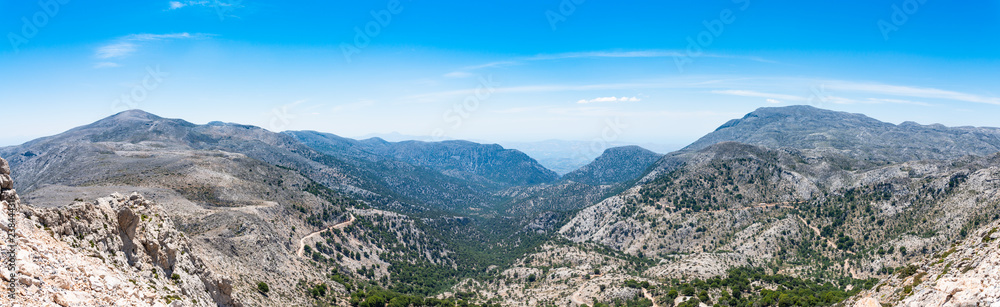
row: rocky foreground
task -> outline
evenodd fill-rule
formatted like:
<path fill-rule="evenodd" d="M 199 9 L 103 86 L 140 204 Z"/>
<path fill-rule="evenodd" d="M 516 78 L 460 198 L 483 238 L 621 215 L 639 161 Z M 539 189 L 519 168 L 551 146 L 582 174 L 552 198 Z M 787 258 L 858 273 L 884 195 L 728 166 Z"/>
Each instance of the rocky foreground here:
<path fill-rule="evenodd" d="M 216 306 L 218 302 L 225 302 L 230 291 L 225 280 L 204 270 L 202 264 L 188 252 L 189 246 L 182 234 L 175 229 L 159 208 L 136 193 L 127 197 L 117 194 L 99 199 L 92 203 L 77 202 L 60 211 L 20 207 L 20 200 L 12 186 L 7 162 L 0 158 L 0 177 L 2 182 L 0 227 L 6 234 L 13 230 L 9 227 L 13 221 L 16 252 L 15 297 L 13 303 L 17 306 Z M 6 289 L 12 274 L 5 265 L 0 270 Z M 6 213 L 11 205 L 19 212 L 12 222 Z M 0 304 L 8 307 L 12 302 L 5 294 L 0 300 Z"/>

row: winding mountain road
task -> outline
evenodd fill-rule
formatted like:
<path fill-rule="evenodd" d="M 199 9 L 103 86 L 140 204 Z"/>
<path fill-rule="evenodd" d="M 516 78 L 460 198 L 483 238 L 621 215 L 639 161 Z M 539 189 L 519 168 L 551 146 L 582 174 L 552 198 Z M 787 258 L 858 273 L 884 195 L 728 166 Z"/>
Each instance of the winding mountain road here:
<path fill-rule="evenodd" d="M 304 252 L 305 242 L 309 238 L 317 236 L 324 231 L 335 229 L 342 229 L 353 224 L 356 219 L 354 215 L 350 214 L 349 220 L 341 223 L 336 224 L 328 228 L 317 231 L 310 234 L 300 239 L 298 249 L 296 253 L 298 257 L 303 257 Z"/>

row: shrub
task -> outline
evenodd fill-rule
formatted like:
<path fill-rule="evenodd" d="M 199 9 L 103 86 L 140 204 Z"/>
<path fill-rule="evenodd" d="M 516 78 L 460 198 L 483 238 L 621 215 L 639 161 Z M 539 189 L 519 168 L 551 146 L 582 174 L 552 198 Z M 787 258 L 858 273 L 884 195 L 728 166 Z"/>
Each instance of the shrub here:
<path fill-rule="evenodd" d="M 262 281 L 260 282 L 258 282 L 257 287 L 258 292 L 259 292 L 266 295 L 269 291 L 270 290 L 268 284 Z"/>

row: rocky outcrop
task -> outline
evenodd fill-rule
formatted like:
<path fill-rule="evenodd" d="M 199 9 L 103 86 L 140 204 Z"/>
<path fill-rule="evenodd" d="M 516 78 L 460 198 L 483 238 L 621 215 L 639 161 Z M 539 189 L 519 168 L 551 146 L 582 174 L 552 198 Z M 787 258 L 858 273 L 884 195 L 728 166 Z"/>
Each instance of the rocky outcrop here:
<path fill-rule="evenodd" d="M 15 300 L 20 306 L 184 306 L 196 304 L 193 300 L 170 293 L 168 289 L 152 287 L 131 269 L 108 264 L 108 258 L 73 247 L 57 239 L 39 223 L 30 208 L 21 208 L 20 200 L 15 190 L 11 188 L 10 170 L 5 159 L 0 158 L 0 191 L 0 229 L 4 231 L 3 239 L 11 235 L 16 243 L 13 254 L 16 261 L 16 271 L 11 272 L 6 265 L 0 267 L 0 282 L 4 282 L 4 290 L 13 281 Z M 0 305 L 8 305 L 12 303 L 6 292 L 0 298 Z M 17 212 L 13 219 L 8 214 L 9 208 Z M 5 251 L 4 260 L 9 259 Z"/>
<path fill-rule="evenodd" d="M 65 207 L 53 209 L 28 209 L 36 221 L 51 232 L 56 238 L 87 253 L 92 253 L 109 264 L 134 271 L 146 282 L 160 289 L 186 297 L 185 301 L 195 305 L 216 306 L 236 306 L 240 305 L 232 299 L 232 282 L 208 270 L 202 260 L 191 253 L 191 246 L 184 234 L 176 230 L 172 221 L 159 206 L 136 193 L 126 196 L 116 193 L 108 197 L 100 198 L 93 202 L 77 202 Z"/>
<path fill-rule="evenodd" d="M 191 246 L 184 234 L 176 229 L 161 207 L 136 193 L 126 196 L 116 193 L 92 202 L 77 201 L 65 207 L 46 209 L 23 206 L 13 186 L 7 161 L 0 159 L 0 226 L 4 232 L 15 231 L 17 269 L 15 277 L 16 296 L 23 304 L 31 306 L 93 306 L 97 305 L 122 306 L 241 306 L 233 298 L 232 281 L 208 270 L 203 261 L 191 253 Z M 9 282 L 11 274 L 4 265 L 0 270 L 5 282 Z M 12 207 L 18 212 L 12 222 L 6 211 Z"/>

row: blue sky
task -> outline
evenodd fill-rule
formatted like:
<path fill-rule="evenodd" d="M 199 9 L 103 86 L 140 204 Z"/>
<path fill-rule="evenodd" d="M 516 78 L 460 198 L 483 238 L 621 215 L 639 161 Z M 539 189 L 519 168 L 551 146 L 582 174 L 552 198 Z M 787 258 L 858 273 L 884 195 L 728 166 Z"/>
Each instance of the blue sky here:
<path fill-rule="evenodd" d="M 139 108 L 159 115 L 203 123 L 216 120 L 257 125 L 272 130 L 317 130 L 348 136 L 396 132 L 408 135 L 469 139 L 492 142 L 556 139 L 634 143 L 687 144 L 725 122 L 760 107 L 802 104 L 865 114 L 894 123 L 910 120 L 925 124 L 1000 126 L 1000 81 L 1000 1 L 964 1 L 959 3 L 930 0 L 878 1 L 647 1 L 331 1 L 103 1 L 45 0 L 0 2 L 0 72 L 0 107 L 4 108 L 5 126 L 0 145 L 11 145 L 83 125 L 128 108 Z"/>

